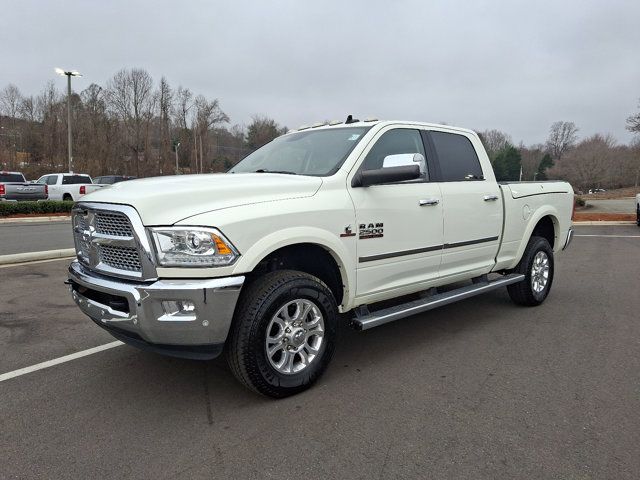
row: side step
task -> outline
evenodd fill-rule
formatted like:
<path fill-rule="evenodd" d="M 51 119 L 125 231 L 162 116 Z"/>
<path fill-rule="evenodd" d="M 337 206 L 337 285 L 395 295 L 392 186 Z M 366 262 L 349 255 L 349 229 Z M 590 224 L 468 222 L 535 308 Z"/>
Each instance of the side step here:
<path fill-rule="evenodd" d="M 422 299 L 416 300 L 363 315 L 357 315 L 352 321 L 352 326 L 357 330 L 367 330 L 387 323 L 430 310 L 487 292 L 502 287 L 525 280 L 524 274 L 518 274 L 512 273 L 492 281 L 484 280 L 476 283 L 443 293 L 433 295 Z"/>

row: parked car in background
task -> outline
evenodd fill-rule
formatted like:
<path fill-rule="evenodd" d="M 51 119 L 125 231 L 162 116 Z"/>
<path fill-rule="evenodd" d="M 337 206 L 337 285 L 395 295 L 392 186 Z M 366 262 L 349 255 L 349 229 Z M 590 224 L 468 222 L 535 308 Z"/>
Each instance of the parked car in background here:
<path fill-rule="evenodd" d="M 136 179 L 136 176 L 113 175 L 108 175 L 104 176 L 100 176 L 93 179 L 95 184 L 111 185 L 117 183 L 124 181 Z"/>
<path fill-rule="evenodd" d="M 640 194 L 637 194 L 635 199 L 636 207 L 636 214 L 637 216 L 636 221 L 638 226 L 640 227 Z"/>
<path fill-rule="evenodd" d="M 607 192 L 606 191 L 605 189 L 597 188 L 595 189 L 591 189 L 587 192 L 590 194 L 601 193 Z"/>
<path fill-rule="evenodd" d="M 16 201 L 27 200 L 31 201 L 44 200 L 48 198 L 48 190 L 47 185 L 39 185 L 28 182 L 22 173 L 16 172 L 0 171 L 0 201 Z"/>
<path fill-rule="evenodd" d="M 59 173 L 57 174 L 50 174 L 44 175 L 38 179 L 37 183 L 47 185 L 48 189 L 49 199 L 52 200 L 77 201 L 85 193 L 81 193 L 81 186 L 93 185 L 91 177 L 85 174 L 69 173 Z"/>

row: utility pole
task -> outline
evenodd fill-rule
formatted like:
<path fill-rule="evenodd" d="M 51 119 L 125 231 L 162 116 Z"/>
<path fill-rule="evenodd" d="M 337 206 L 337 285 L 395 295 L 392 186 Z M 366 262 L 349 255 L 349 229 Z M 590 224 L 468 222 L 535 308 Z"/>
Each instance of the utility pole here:
<path fill-rule="evenodd" d="M 175 170 L 175 174 L 178 175 L 179 173 L 179 168 L 178 153 L 178 149 L 181 143 L 176 140 L 174 140 L 173 143 L 173 145 L 175 153 L 176 165 Z"/>
<path fill-rule="evenodd" d="M 79 72 L 75 71 L 67 71 L 63 69 L 57 68 L 55 70 L 57 74 L 67 77 L 67 118 L 68 140 L 68 168 L 70 173 L 72 170 L 72 126 L 71 103 L 71 77 L 78 77 L 82 76 Z"/>

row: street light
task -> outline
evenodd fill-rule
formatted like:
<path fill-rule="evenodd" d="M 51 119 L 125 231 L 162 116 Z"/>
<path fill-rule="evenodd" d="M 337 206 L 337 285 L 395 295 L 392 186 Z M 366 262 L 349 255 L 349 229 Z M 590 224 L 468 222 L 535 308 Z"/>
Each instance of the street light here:
<path fill-rule="evenodd" d="M 79 72 L 74 70 L 70 71 L 66 71 L 60 68 L 55 68 L 56 73 L 62 76 L 67 76 L 68 81 L 67 84 L 67 92 L 68 126 L 68 154 L 69 172 L 73 171 L 72 170 L 72 133 L 71 110 L 71 77 L 78 77 L 82 76 Z"/>

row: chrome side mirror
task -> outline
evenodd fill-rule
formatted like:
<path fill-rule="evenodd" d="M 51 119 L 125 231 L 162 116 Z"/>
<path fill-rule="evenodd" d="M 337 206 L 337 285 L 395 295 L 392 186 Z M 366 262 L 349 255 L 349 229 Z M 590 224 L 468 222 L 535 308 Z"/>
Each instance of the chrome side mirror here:
<path fill-rule="evenodd" d="M 405 154 L 395 154 L 386 156 L 383 160 L 383 168 L 386 168 L 402 166 L 408 166 L 418 164 L 421 176 L 426 177 L 427 172 L 426 159 L 423 154 L 417 153 L 414 154 L 409 153 Z"/>

